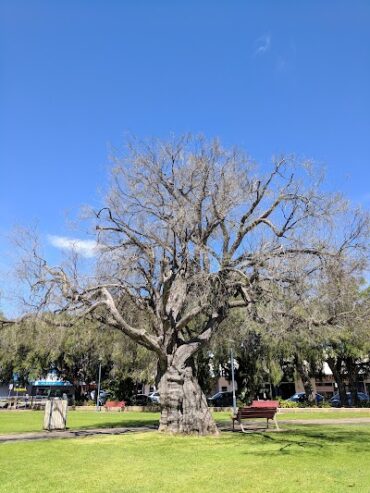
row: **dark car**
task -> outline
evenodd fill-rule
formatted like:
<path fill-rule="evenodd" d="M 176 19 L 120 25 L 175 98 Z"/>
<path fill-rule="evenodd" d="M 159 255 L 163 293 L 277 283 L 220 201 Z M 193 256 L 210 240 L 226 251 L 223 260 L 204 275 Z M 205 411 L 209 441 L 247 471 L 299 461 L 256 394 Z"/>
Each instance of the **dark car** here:
<path fill-rule="evenodd" d="M 369 395 L 363 392 L 357 392 L 357 397 L 359 402 L 362 403 L 368 403 L 369 401 Z M 340 407 L 341 405 L 339 393 L 333 395 L 333 396 L 330 400 L 331 405 L 334 407 Z M 346 405 L 351 406 L 352 406 L 352 396 L 350 392 L 346 392 L 346 401 L 347 399 Z"/>
<path fill-rule="evenodd" d="M 305 392 L 298 392 L 294 394 L 294 395 L 287 399 L 285 400 L 292 402 L 302 403 L 307 402 L 307 398 Z M 315 400 L 317 404 L 321 403 L 324 401 L 324 397 L 320 394 L 315 393 L 314 396 L 315 396 Z"/>
<path fill-rule="evenodd" d="M 138 406 L 145 406 L 151 403 L 151 401 L 148 395 L 144 394 L 135 394 L 130 400 L 131 405 Z"/>
<path fill-rule="evenodd" d="M 220 407 L 231 407 L 233 404 L 233 392 L 229 391 L 225 391 L 223 392 L 219 392 L 212 396 L 212 397 L 208 398 L 208 402 L 209 406 Z"/>

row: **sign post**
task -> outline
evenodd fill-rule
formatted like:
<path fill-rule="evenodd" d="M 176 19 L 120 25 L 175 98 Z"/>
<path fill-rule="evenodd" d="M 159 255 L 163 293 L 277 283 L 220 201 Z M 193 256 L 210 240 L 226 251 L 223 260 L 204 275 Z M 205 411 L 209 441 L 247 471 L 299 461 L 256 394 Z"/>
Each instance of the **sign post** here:
<path fill-rule="evenodd" d="M 102 361 L 100 357 L 99 359 L 99 366 L 98 383 L 97 395 L 96 406 L 96 411 L 100 411 L 100 395 L 101 377 L 101 371 Z"/>
<path fill-rule="evenodd" d="M 231 366 L 232 380 L 232 384 L 233 402 L 233 414 L 236 415 L 236 402 L 235 383 L 234 366 L 234 362 L 233 349 L 231 349 L 230 352 Z"/>

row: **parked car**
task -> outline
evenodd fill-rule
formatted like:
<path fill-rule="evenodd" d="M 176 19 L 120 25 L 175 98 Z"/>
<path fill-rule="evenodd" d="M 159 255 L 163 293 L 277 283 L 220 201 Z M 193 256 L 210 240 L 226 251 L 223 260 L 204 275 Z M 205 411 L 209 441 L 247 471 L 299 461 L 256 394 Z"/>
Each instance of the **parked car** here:
<path fill-rule="evenodd" d="M 369 396 L 367 393 L 361 392 L 357 392 L 357 397 L 359 402 L 361 403 L 365 403 L 370 401 Z M 334 407 L 340 407 L 341 403 L 340 402 L 340 398 L 339 393 L 337 393 L 333 395 L 333 396 L 330 400 L 331 405 Z M 346 392 L 346 397 L 347 401 L 345 405 L 352 406 L 352 396 L 350 392 Z"/>
<path fill-rule="evenodd" d="M 297 392 L 289 398 L 285 400 L 292 402 L 303 403 L 307 401 L 307 398 L 305 392 Z M 324 397 L 320 394 L 316 393 L 313 395 L 315 396 L 315 400 L 317 404 L 321 403 L 324 401 Z"/>
<path fill-rule="evenodd" d="M 233 404 L 233 393 L 230 391 L 226 391 L 222 392 L 219 392 L 207 399 L 208 401 L 209 406 L 220 407 L 231 407 Z"/>
<path fill-rule="evenodd" d="M 145 394 L 135 394 L 130 400 L 130 404 L 136 406 L 145 406 L 151 403 L 149 396 Z"/>
<path fill-rule="evenodd" d="M 105 405 L 105 404 L 111 395 L 110 393 L 104 390 L 100 390 L 99 395 L 99 405 L 101 406 Z"/>
<path fill-rule="evenodd" d="M 2 398 L 0 398 L 0 408 L 4 409 L 8 408 L 9 404 L 7 400 Z"/>
<path fill-rule="evenodd" d="M 149 400 L 150 398 L 151 403 L 159 404 L 160 402 L 160 395 L 158 391 L 156 391 L 148 394 Z"/>
<path fill-rule="evenodd" d="M 106 401 L 108 400 L 111 395 L 110 393 L 102 389 L 101 389 L 99 393 L 99 405 L 101 406 L 105 405 Z M 90 393 L 90 397 L 95 403 L 97 399 L 96 398 L 97 392 L 98 391 L 94 390 Z"/>

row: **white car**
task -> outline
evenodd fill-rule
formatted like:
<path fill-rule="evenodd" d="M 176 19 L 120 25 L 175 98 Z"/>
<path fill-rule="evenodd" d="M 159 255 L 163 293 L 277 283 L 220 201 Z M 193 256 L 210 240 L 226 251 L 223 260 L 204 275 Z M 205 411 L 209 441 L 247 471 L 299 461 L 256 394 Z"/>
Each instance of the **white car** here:
<path fill-rule="evenodd" d="M 160 395 L 158 391 L 154 391 L 156 392 L 150 392 L 148 396 L 151 402 L 159 404 L 160 402 Z"/>

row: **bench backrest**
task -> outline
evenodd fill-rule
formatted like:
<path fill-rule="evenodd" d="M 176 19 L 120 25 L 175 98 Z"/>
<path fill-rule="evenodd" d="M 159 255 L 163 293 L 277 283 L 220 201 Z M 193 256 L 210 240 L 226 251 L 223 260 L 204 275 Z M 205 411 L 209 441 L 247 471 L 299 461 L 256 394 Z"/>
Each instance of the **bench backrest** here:
<path fill-rule="evenodd" d="M 275 416 L 276 412 L 276 408 L 245 408 L 238 411 L 238 416 L 237 414 L 238 419 L 245 418 L 267 418 L 271 419 Z"/>
<path fill-rule="evenodd" d="M 125 401 L 107 401 L 105 405 L 105 407 L 125 407 Z"/>
<path fill-rule="evenodd" d="M 278 405 L 278 401 L 253 401 L 251 406 L 241 408 L 238 410 L 237 417 L 238 419 L 245 418 L 265 418 L 272 419 L 275 415 L 277 411 Z"/>
<path fill-rule="evenodd" d="M 277 408 L 279 407 L 279 403 L 278 401 L 270 400 L 254 400 L 250 406 L 248 407 L 261 408 Z"/>

